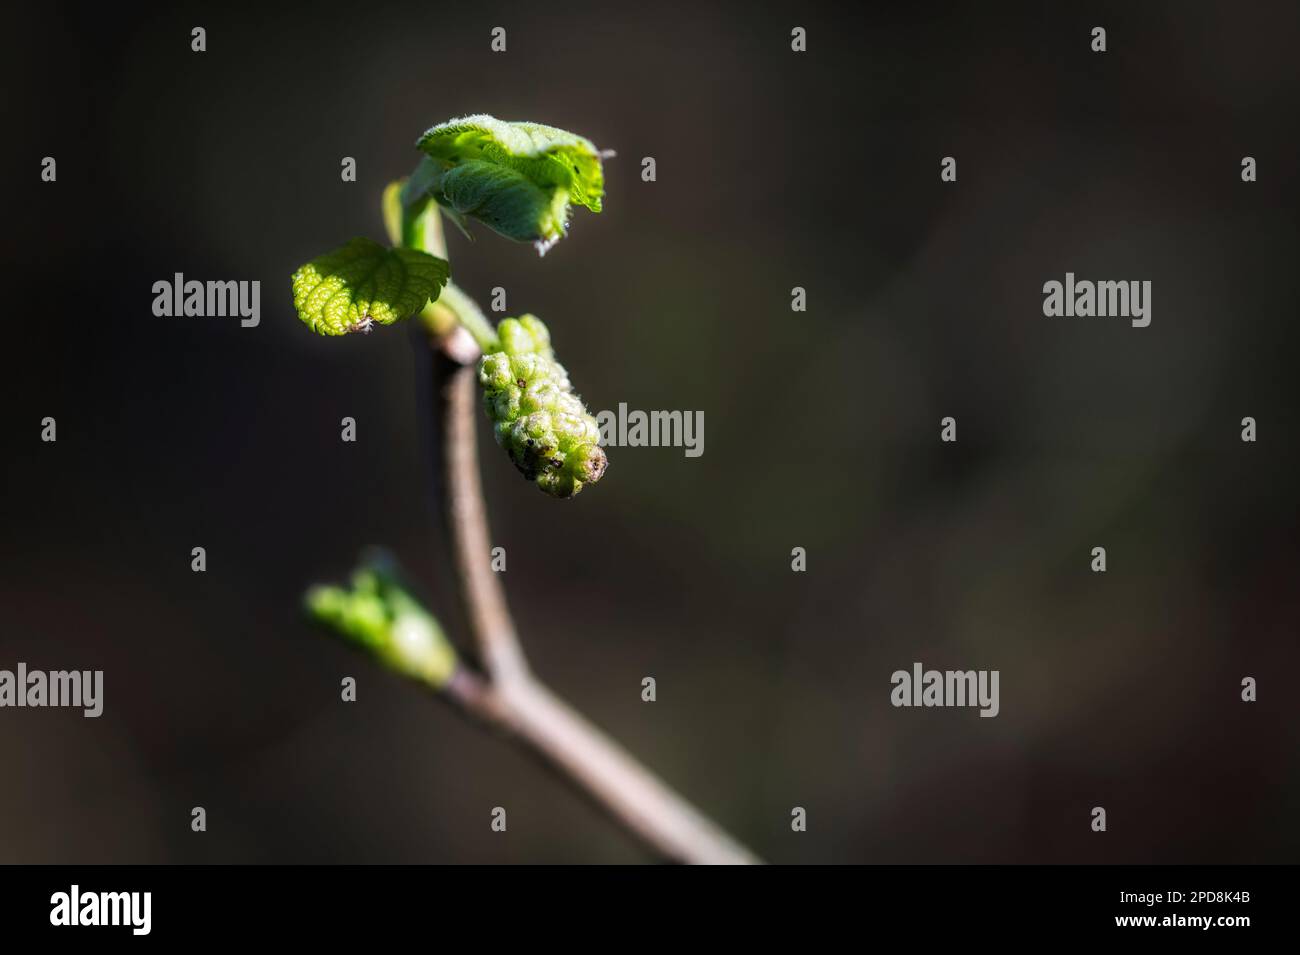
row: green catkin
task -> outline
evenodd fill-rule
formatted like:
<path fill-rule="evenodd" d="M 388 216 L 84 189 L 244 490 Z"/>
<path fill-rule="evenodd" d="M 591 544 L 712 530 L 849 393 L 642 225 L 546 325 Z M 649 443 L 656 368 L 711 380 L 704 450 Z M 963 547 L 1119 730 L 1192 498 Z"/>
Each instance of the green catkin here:
<path fill-rule="evenodd" d="M 495 438 L 524 476 L 548 494 L 560 498 L 572 498 L 587 484 L 596 483 L 606 470 L 607 458 L 599 443 L 599 427 L 573 390 L 566 371 L 554 358 L 547 327 L 533 315 L 525 315 L 517 319 L 503 319 L 497 330 L 502 350 L 482 356 L 477 370 L 489 419 L 493 422 Z"/>

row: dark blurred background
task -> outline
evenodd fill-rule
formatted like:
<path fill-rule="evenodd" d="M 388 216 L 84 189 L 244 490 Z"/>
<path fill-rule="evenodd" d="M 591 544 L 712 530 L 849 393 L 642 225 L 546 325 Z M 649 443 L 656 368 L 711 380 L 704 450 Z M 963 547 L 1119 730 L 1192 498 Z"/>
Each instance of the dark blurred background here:
<path fill-rule="evenodd" d="M 536 669 L 553 687 L 771 862 L 1294 862 L 1298 849 L 1296 508 L 1297 8 L 1287 4 L 1031 4 L 877 11 L 810 5 L 370 3 L 284 9 L 172 5 L 154 12 L 48 4 L 13 14 L 4 42 L 7 333 L 3 344 L 4 526 L 0 667 L 104 669 L 106 713 L 96 721 L 69 710 L 0 710 L 0 860 L 14 862 L 626 862 L 650 857 L 533 759 L 301 620 L 303 588 L 345 576 L 368 544 L 391 548 L 458 639 L 465 634 L 438 516 L 411 329 L 327 341 L 294 316 L 287 278 L 297 265 L 357 234 L 381 238 L 380 191 L 417 162 L 413 141 L 429 124 L 474 111 L 559 125 L 613 149 L 604 214 L 576 213 L 570 237 L 544 258 L 485 231 L 449 240 L 456 281 L 486 302 L 493 285 L 552 325 L 559 353 L 591 408 L 704 410 L 705 455 L 688 460 L 678 448 L 614 448 L 605 481 L 568 505 L 539 495 L 490 444 L 482 460 L 495 541 L 508 549 L 507 589 Z M 890 673 L 920 660 L 928 667 L 1000 669 L 1002 713 L 890 707 Z M 1065 275 L 1153 281 L 1153 323 L 1043 317 L 1042 284 Z M 262 323 L 153 317 L 151 283 L 180 271 L 188 278 L 262 281 Z M 942 416 L 958 418 L 959 443 L 939 443 Z M 341 416 L 358 419 L 359 443 L 339 441 Z M 39 182 L 42 156 L 58 158 L 58 183 Z M 1240 182 L 1241 156 L 1258 159 L 1259 182 Z M 1095 545 L 1108 547 L 1109 573 L 1088 570 Z M 1242 416 L 1259 420 L 1257 444 L 1239 441 Z M 958 158 L 958 183 L 939 182 L 944 155 Z M 1240 702 L 1242 677 L 1259 679 L 1259 702 Z M 1109 53 L 1089 51 L 1094 25 L 1107 27 Z M 340 703 L 339 682 L 356 676 L 359 702 Z M 808 548 L 808 572 L 790 572 L 791 547 Z M 359 182 L 340 182 L 341 157 L 357 158 Z M 190 52 L 190 27 L 206 27 L 208 52 Z M 39 441 L 45 415 L 58 418 L 58 444 Z M 208 573 L 189 571 L 193 546 L 207 547 Z M 496 805 L 510 813 L 506 836 L 488 829 Z M 640 181 L 640 157 L 656 157 L 658 182 Z M 808 312 L 790 312 L 793 285 L 808 289 Z M 1089 831 L 1095 805 L 1107 807 L 1109 832 Z M 808 29 L 808 52 L 789 51 L 794 25 Z M 194 805 L 207 808 L 208 833 L 189 830 Z M 808 832 L 790 831 L 794 805 L 808 809 Z M 658 680 L 658 702 L 640 701 L 642 677 Z M 488 49 L 496 25 L 507 27 L 508 52 Z"/>

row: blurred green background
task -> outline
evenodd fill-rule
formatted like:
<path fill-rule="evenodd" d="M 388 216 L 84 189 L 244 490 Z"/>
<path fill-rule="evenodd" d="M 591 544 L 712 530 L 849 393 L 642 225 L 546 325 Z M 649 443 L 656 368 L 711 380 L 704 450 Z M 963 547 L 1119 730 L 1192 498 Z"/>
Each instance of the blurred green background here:
<path fill-rule="evenodd" d="M 422 372 L 409 328 L 331 341 L 312 336 L 293 314 L 288 276 L 301 262 L 358 234 L 381 238 L 380 191 L 417 162 L 414 140 L 431 123 L 474 111 L 565 126 L 611 149 L 604 214 L 576 213 L 570 236 L 543 259 L 486 231 L 449 240 L 455 280 L 483 301 L 503 285 L 511 311 L 541 315 L 589 408 L 704 410 L 705 455 L 668 448 L 615 448 L 603 482 L 566 505 L 538 494 L 490 444 L 482 457 L 495 541 L 508 549 L 507 588 L 535 668 L 556 690 L 767 859 L 776 862 L 1293 862 L 1298 847 L 1296 503 L 1297 8 L 1272 4 L 1031 4 L 877 12 L 812 5 L 488 5 L 431 3 L 88 11 L 53 3 L 17 14 L 3 57 L 9 323 L 3 357 L 5 477 L 0 667 L 104 669 L 106 714 L 93 721 L 71 711 L 0 710 L 0 860 L 23 862 L 626 862 L 649 857 L 533 759 L 302 622 L 304 587 L 346 575 L 361 548 L 382 543 L 399 557 L 454 636 L 465 636 L 433 493 Z M 1001 714 L 891 708 L 889 676 L 912 665 L 1001 670 Z M 1153 323 L 1043 317 L 1041 286 L 1064 275 L 1153 281 Z M 262 281 L 262 323 L 153 317 L 151 283 L 180 271 L 188 278 Z M 1241 677 L 1259 679 L 1259 703 L 1239 702 Z M 958 444 L 939 443 L 942 416 L 958 418 Z M 38 182 L 43 155 L 58 158 L 57 184 Z M 58 418 L 57 445 L 38 441 L 43 416 Z M 358 703 L 339 702 L 341 677 L 358 678 Z M 1258 158 L 1259 182 L 1240 182 L 1241 156 Z M 1108 28 L 1108 53 L 1089 52 L 1092 26 Z M 1109 573 L 1088 571 L 1095 545 L 1108 547 Z M 343 415 L 358 419 L 358 444 L 338 440 Z M 1259 420 L 1257 444 L 1238 440 L 1243 415 Z M 789 51 L 793 25 L 808 28 L 808 53 Z M 508 809 L 508 834 L 490 832 L 491 807 Z M 808 809 L 808 832 L 790 832 L 790 807 Z M 194 545 L 208 548 L 207 574 L 189 572 Z M 791 547 L 808 548 L 808 572 L 790 572 Z M 206 27 L 208 52 L 190 52 L 190 27 Z M 489 51 L 491 27 L 507 28 L 507 53 Z M 958 183 L 938 181 L 946 155 L 958 158 Z M 359 182 L 339 181 L 343 156 L 357 158 Z M 1104 837 L 1088 829 L 1095 805 L 1109 811 Z M 209 832 L 189 831 L 194 805 L 207 808 Z M 808 289 L 807 313 L 789 310 L 794 285 Z M 642 677 L 657 678 L 658 702 L 640 701 Z M 641 157 L 656 157 L 658 181 L 640 181 Z"/>

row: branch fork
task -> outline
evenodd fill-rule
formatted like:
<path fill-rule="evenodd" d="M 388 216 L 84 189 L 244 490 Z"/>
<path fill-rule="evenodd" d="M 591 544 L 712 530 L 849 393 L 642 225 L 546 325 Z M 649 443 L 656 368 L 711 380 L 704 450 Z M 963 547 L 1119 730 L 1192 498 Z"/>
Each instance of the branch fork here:
<path fill-rule="evenodd" d="M 458 577 L 483 674 L 459 664 L 444 690 L 453 701 L 485 722 L 506 730 L 547 759 L 554 767 L 593 798 L 645 844 L 671 860 L 696 864 L 754 864 L 760 860 L 633 758 L 624 749 L 548 690 L 529 669 L 498 575 L 490 569 L 490 535 L 478 466 L 476 425 L 477 391 L 474 364 L 479 354 L 469 355 L 464 340 L 454 332 L 434 342 L 449 361 L 438 363 L 449 369 L 439 394 L 441 414 L 447 514 Z"/>

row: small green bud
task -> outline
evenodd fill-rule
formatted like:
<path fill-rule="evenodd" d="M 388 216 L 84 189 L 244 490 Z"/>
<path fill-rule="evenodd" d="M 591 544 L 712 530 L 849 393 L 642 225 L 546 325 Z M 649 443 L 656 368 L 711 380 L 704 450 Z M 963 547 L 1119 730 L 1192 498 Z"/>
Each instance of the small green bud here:
<path fill-rule="evenodd" d="M 379 567 L 363 567 L 353 574 L 352 587 L 320 586 L 312 588 L 305 597 L 305 605 L 311 616 L 375 656 L 390 668 L 438 688 L 445 686 L 457 664 L 456 654 L 437 622 L 391 575 Z"/>
<path fill-rule="evenodd" d="M 503 321 L 498 327 L 497 333 L 505 353 L 512 356 L 529 357 L 536 354 L 548 359 L 553 357 L 549 333 L 544 324 L 533 315 L 524 315 L 520 319 Z"/>
<path fill-rule="evenodd" d="M 479 369 L 480 381 L 485 388 L 496 390 L 507 388 L 514 379 L 510 358 L 504 351 L 484 356 Z"/>
<path fill-rule="evenodd" d="M 573 394 L 567 372 L 554 358 L 548 329 L 536 316 L 526 315 L 518 319 L 507 318 L 496 329 L 503 350 L 481 357 L 478 371 L 488 417 L 493 423 L 495 437 L 524 476 L 550 495 L 566 499 L 575 495 L 587 484 L 597 482 L 606 470 L 607 458 L 599 443 L 599 428 L 579 398 Z"/>

